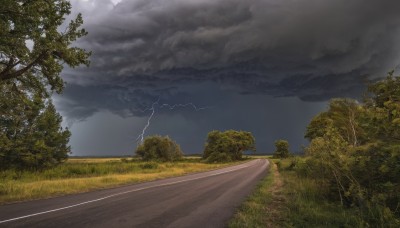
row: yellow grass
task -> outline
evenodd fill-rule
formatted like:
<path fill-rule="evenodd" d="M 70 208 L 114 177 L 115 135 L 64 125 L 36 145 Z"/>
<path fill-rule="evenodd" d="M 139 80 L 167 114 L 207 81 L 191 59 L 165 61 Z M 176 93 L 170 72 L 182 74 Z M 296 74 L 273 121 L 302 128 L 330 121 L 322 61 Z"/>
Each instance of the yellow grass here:
<path fill-rule="evenodd" d="M 69 158 L 67 161 L 67 163 L 96 163 L 113 162 L 118 162 L 122 159 L 120 158 Z"/>
<path fill-rule="evenodd" d="M 13 202 L 52 197 L 57 196 L 75 193 L 85 192 L 93 190 L 118 186 L 128 184 L 137 183 L 159 179 L 183 175 L 189 173 L 205 171 L 215 169 L 234 164 L 237 163 L 213 164 L 207 164 L 199 162 L 179 162 L 175 163 L 159 163 L 156 169 L 145 169 L 135 170 L 131 173 L 117 174 L 110 174 L 91 177 L 86 177 L 54 179 L 47 179 L 39 180 L 35 179 L 21 180 L 4 180 L 4 182 L 0 184 L 0 204 Z M 85 162 L 90 163 L 96 162 L 92 159 L 90 159 Z M 77 162 L 74 158 L 68 162 Z M 104 162 L 103 159 L 97 160 L 95 161 Z M 84 163 L 79 158 L 79 162 Z"/>

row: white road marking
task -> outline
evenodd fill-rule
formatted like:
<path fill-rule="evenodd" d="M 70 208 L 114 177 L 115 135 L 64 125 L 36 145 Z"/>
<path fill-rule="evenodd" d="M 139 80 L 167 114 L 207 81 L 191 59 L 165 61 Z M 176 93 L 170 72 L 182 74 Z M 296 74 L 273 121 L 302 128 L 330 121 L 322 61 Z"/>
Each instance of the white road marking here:
<path fill-rule="evenodd" d="M 215 176 L 235 171 L 255 165 L 254 163 L 247 165 L 241 165 L 237 166 L 233 169 L 228 170 L 220 172 L 210 174 L 210 175 L 193 178 L 184 180 L 177 181 L 169 183 L 140 188 L 127 191 L 114 194 L 100 198 L 68 206 L 51 210 L 36 213 L 23 216 L 5 220 L 0 221 L 0 224 L 8 222 L 22 219 L 26 218 L 40 215 L 58 211 L 67 209 L 99 201 L 107 199 L 113 197 L 121 195 L 148 189 L 152 188 L 165 186 L 172 185 L 180 183 L 185 182 L 201 179 L 208 177 Z"/>

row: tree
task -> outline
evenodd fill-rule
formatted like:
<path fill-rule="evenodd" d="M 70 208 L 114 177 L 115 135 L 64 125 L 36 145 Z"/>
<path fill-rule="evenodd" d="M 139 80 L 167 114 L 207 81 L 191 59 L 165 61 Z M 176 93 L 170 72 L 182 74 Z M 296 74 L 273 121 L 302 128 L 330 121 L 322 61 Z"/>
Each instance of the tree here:
<path fill-rule="evenodd" d="M 331 126 L 326 129 L 326 133 L 321 137 L 314 138 L 306 149 L 306 155 L 310 158 L 307 160 L 308 168 L 312 170 L 311 176 L 315 178 L 319 181 L 321 186 L 326 186 L 330 189 L 332 189 L 332 196 L 338 196 L 342 205 L 347 191 L 348 192 L 350 183 L 358 183 L 354 179 L 349 168 L 349 164 L 352 160 L 348 159 L 348 148 L 349 144 L 343 138 L 335 127 Z"/>
<path fill-rule="evenodd" d="M 384 81 L 382 80 L 370 85 L 368 89 L 370 96 L 365 99 L 366 107 L 370 110 L 369 114 L 369 121 L 375 122 L 376 124 L 368 126 L 369 134 L 373 135 L 382 142 L 400 144 L 400 77 L 393 77 L 394 72 L 392 70 Z"/>
<path fill-rule="evenodd" d="M 152 160 L 159 161 L 175 161 L 181 159 L 183 155 L 179 145 L 174 141 L 173 141 L 167 136 L 164 137 L 156 135 L 157 136 L 150 136 L 146 138 L 142 144 L 138 146 L 136 150 L 136 154 L 146 161 Z"/>
<path fill-rule="evenodd" d="M 275 158 L 286 158 L 290 156 L 289 148 L 289 144 L 288 141 L 284 140 L 277 140 L 276 142 L 275 140 L 275 145 L 276 149 L 273 156 Z"/>
<path fill-rule="evenodd" d="M 308 139 L 310 141 L 312 141 L 314 138 L 321 137 L 326 134 L 326 130 L 328 127 L 333 125 L 333 122 L 331 118 L 330 120 L 328 113 L 326 112 L 322 112 L 313 118 L 307 127 L 306 133 L 304 137 Z"/>
<path fill-rule="evenodd" d="M 70 14 L 71 4 L 66 0 L 3 0 L 0 5 L 0 107 L 0 160 L 1 168 L 13 167 L 20 168 L 32 168 L 39 169 L 57 164 L 65 160 L 71 149 L 67 145 L 70 135 L 69 131 L 61 128 L 61 117 L 55 110 L 50 97 L 52 92 L 60 93 L 64 87 L 64 83 L 60 76 L 63 66 L 75 67 L 83 64 L 88 65 L 90 53 L 80 48 L 71 46 L 75 40 L 87 34 L 85 30 L 80 28 L 83 22 L 80 14 L 64 28 L 62 28 L 66 15 Z"/>
<path fill-rule="evenodd" d="M 70 133 L 68 130 L 61 127 L 62 117 L 56 112 L 55 108 L 50 99 L 44 100 L 38 92 L 28 88 L 16 88 L 16 84 L 11 83 L 0 84 L 1 89 L 0 94 L 0 165 L 1 169 L 13 168 L 22 169 L 40 169 L 53 166 L 58 164 L 66 159 L 70 150 L 68 144 Z M 26 92 L 25 94 L 21 90 Z"/>
<path fill-rule="evenodd" d="M 88 57 L 91 54 L 80 48 L 74 47 L 70 47 L 75 40 L 87 34 L 85 30 L 79 28 L 83 22 L 81 14 L 76 17 L 63 32 L 59 32 L 60 27 L 63 23 L 66 15 L 70 14 L 71 4 L 65 0 L 55 0 L 51 1 L 45 0 L 3 0 L 0 5 L 0 83 L 9 80 L 19 81 L 21 83 L 27 83 L 31 86 L 36 87 L 35 82 L 44 82 L 50 85 L 52 89 L 60 93 L 64 86 L 63 80 L 59 76 L 63 68 L 63 63 L 73 68 L 82 64 L 89 65 Z M 32 77 L 40 78 L 34 81 Z M 41 80 L 43 77 L 47 81 Z"/>
<path fill-rule="evenodd" d="M 242 155 L 244 151 L 250 150 L 255 151 L 255 140 L 253 136 L 250 132 L 230 130 L 223 132 L 217 131 L 215 130 L 208 133 L 206 145 L 203 154 L 203 158 L 210 162 L 223 162 L 242 159 Z"/>
<path fill-rule="evenodd" d="M 309 175 L 321 183 L 320 186 L 328 189 L 334 195 L 333 199 L 340 199 L 342 204 L 360 208 L 369 226 L 391 226 L 392 221 L 398 227 L 400 214 L 399 208 L 400 194 L 400 89 L 400 78 L 393 76 L 393 72 L 389 72 L 387 78 L 369 85 L 367 95 L 362 104 L 349 99 L 332 99 L 328 111 L 322 113 L 313 119 L 307 129 L 306 137 L 312 140 L 306 151 L 307 158 L 305 167 Z"/>
<path fill-rule="evenodd" d="M 363 129 L 359 126 L 359 122 L 358 120 L 362 115 L 363 110 L 361 105 L 356 101 L 351 99 L 345 98 L 333 98 L 329 104 L 329 108 L 326 112 L 322 112 L 312 119 L 311 123 L 307 127 L 305 137 L 311 141 L 315 138 L 319 137 L 323 137 L 326 133 L 326 129 L 331 127 L 335 127 L 346 141 L 351 145 L 356 146 L 360 144 L 364 140 L 365 137 Z"/>

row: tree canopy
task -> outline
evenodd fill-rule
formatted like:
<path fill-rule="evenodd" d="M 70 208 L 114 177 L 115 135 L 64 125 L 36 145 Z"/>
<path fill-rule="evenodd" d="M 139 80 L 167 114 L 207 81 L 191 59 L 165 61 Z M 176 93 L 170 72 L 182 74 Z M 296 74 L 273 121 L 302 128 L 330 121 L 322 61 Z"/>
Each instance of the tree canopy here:
<path fill-rule="evenodd" d="M 25 88 L 19 88 L 29 93 L 30 97 L 25 93 L 19 93 L 15 86 L 10 84 L 0 84 L 0 165 L 1 169 L 11 168 L 24 169 L 39 169 L 49 167 L 58 164 L 66 159 L 70 150 L 68 144 L 70 133 L 68 130 L 61 127 L 62 118 L 56 111 L 54 106 L 50 100 L 45 101 L 41 97 L 39 93 L 34 90 Z"/>
<path fill-rule="evenodd" d="M 289 145 L 288 141 L 284 140 L 277 140 L 276 142 L 275 140 L 275 145 L 276 149 L 273 155 L 274 158 L 286 158 L 290 156 L 289 147 Z"/>
<path fill-rule="evenodd" d="M 168 136 L 164 136 L 166 137 L 155 135 L 157 136 L 152 136 L 146 137 L 143 143 L 136 148 L 136 154 L 144 160 L 147 161 L 151 160 L 160 161 L 175 161 L 181 159 L 183 155 L 179 145 L 175 141 L 171 140 Z"/>
<path fill-rule="evenodd" d="M 71 4 L 65 0 L 55 0 L 51 1 L 45 0 L 3 0 L 0 5 L 0 81 L 14 80 L 34 86 L 36 85 L 32 81 L 39 83 L 44 82 L 50 85 L 52 90 L 59 92 L 63 89 L 64 85 L 63 81 L 60 76 L 64 64 L 74 67 L 84 64 L 89 65 L 88 57 L 90 53 L 78 47 L 71 47 L 72 42 L 88 33 L 84 29 L 79 28 L 83 22 L 82 17 L 79 13 L 74 21 L 73 19 L 65 29 L 59 27 L 64 23 L 65 17 L 71 13 Z M 36 80 L 32 79 L 34 76 Z"/>
<path fill-rule="evenodd" d="M 60 163 L 66 159 L 70 150 L 68 143 L 71 132 L 61 127 L 62 118 L 56 111 L 50 98 L 53 91 L 60 93 L 64 87 L 64 82 L 60 76 L 63 66 L 75 67 L 83 64 L 88 66 L 90 53 L 80 48 L 72 46 L 75 40 L 87 34 L 85 30 L 80 28 L 83 22 L 80 13 L 68 24 L 64 24 L 65 17 L 71 13 L 71 4 L 66 0 L 2 0 L 0 6 L 0 107 L 0 168 L 21 168 L 38 169 L 48 167 Z"/>
<path fill-rule="evenodd" d="M 242 159 L 242 155 L 244 151 L 250 150 L 255 151 L 255 140 L 253 136 L 250 132 L 230 130 L 223 132 L 214 130 L 209 133 L 208 134 L 205 149 L 203 154 L 203 158 L 210 162 L 222 162 L 227 161 L 238 160 Z"/>
<path fill-rule="evenodd" d="M 321 186 L 327 186 L 331 189 L 332 197 L 340 200 L 343 205 L 357 206 L 365 212 L 367 220 L 376 225 L 381 224 L 387 224 L 393 216 L 400 217 L 399 207 L 400 197 L 400 78 L 394 76 L 392 71 L 385 79 L 369 85 L 367 93 L 362 103 L 348 99 L 331 99 L 328 110 L 316 116 L 309 125 L 305 137 L 311 141 L 306 150 L 308 157 L 306 166 L 309 174 L 321 182 Z"/>

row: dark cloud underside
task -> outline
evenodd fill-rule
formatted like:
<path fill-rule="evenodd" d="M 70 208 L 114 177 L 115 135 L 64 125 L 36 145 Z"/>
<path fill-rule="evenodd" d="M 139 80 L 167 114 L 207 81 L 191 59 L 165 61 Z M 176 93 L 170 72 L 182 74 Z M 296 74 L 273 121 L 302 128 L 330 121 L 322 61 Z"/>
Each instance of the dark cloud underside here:
<path fill-rule="evenodd" d="M 58 107 L 69 121 L 84 120 L 99 112 L 108 111 L 124 118 L 142 117 L 149 114 L 141 111 L 158 99 L 168 103 L 187 102 L 193 99 L 204 105 L 218 104 L 219 97 L 203 98 L 198 94 L 209 94 L 209 85 L 214 85 L 223 91 L 231 91 L 249 100 L 255 96 L 293 97 L 304 102 L 325 101 L 333 97 L 358 97 L 369 80 L 384 76 L 386 72 L 397 67 L 400 61 L 400 1 L 392 0 L 367 1 L 363 0 L 166 0 L 72 0 L 74 14 L 82 12 L 89 35 L 78 41 L 78 45 L 93 52 L 91 68 L 65 69 L 63 75 L 68 84 L 63 96 L 57 98 Z"/>

